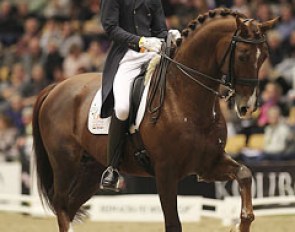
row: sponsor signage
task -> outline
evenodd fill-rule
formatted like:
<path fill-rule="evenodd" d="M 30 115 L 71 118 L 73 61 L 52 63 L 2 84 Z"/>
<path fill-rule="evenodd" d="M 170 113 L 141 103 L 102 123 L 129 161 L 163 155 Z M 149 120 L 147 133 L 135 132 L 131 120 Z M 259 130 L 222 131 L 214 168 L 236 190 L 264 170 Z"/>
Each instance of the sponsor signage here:
<path fill-rule="evenodd" d="M 96 197 L 92 198 L 89 202 L 90 206 L 90 219 L 97 221 L 113 221 L 114 219 L 117 221 L 137 221 L 146 222 L 155 221 L 162 222 L 164 221 L 160 203 L 158 195 L 149 194 L 151 195 L 126 195 L 122 196 L 100 197 Z M 201 215 L 200 214 L 201 207 L 198 203 L 201 199 L 194 197 L 183 197 L 179 196 L 178 199 L 178 210 L 181 220 L 190 222 L 193 221 L 198 221 Z"/>
<path fill-rule="evenodd" d="M 268 162 L 266 163 L 247 165 L 252 171 L 253 176 L 252 183 L 252 195 L 254 198 L 258 198 L 278 196 L 295 196 L 295 162 L 279 162 L 275 161 L 271 163 Z M 224 182 L 215 182 L 215 195 L 217 199 L 221 199 L 228 196 L 239 196 L 239 187 L 236 181 L 226 183 Z"/>
<path fill-rule="evenodd" d="M 280 196 L 295 196 L 295 161 L 281 162 L 283 161 L 274 161 L 270 162 L 259 162 L 245 165 L 251 169 L 253 175 L 252 188 L 252 194 L 254 198 L 258 198 Z M 178 195 L 197 195 L 210 198 L 222 199 L 229 196 L 240 196 L 239 191 L 239 187 L 236 181 L 208 183 L 202 182 L 197 182 L 196 176 L 190 176 L 181 181 L 179 187 Z M 127 177 L 127 193 L 138 194 L 156 193 L 156 186 L 153 178 L 149 178 Z"/>

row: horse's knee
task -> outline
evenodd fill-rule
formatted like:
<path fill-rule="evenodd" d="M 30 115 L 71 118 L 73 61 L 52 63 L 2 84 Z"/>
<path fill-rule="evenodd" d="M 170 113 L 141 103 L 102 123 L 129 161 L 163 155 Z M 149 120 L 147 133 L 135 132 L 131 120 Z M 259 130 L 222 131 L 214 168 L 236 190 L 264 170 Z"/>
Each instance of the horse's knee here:
<path fill-rule="evenodd" d="M 240 181 L 244 181 L 246 180 L 251 181 L 252 179 L 252 173 L 249 168 L 243 165 L 241 166 L 240 166 L 238 170 L 236 176 L 237 174 L 237 180 Z"/>

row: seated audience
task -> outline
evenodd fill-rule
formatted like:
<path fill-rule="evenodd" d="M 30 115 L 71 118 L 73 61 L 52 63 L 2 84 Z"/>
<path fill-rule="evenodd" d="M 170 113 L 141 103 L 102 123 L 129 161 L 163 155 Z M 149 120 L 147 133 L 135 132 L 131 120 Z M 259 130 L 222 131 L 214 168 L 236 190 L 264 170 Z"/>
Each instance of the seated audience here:
<path fill-rule="evenodd" d="M 2 114 L 0 114 L 0 162 L 7 161 L 14 161 L 18 159 L 18 151 L 15 142 L 17 138 L 17 130 L 13 125 L 9 117 Z"/>
<path fill-rule="evenodd" d="M 289 126 L 283 121 L 281 114 L 280 108 L 277 106 L 272 106 L 268 111 L 268 124 L 265 129 L 264 140 L 263 159 L 270 160 L 281 160 L 284 158 L 284 154 L 288 149 L 289 142 L 292 138 L 291 130 Z"/>

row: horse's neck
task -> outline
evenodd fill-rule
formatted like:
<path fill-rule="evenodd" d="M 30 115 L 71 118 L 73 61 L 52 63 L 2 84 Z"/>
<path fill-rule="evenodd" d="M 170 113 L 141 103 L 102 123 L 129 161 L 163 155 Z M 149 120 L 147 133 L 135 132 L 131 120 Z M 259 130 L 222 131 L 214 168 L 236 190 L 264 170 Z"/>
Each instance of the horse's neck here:
<path fill-rule="evenodd" d="M 235 21 L 234 17 L 229 19 L 223 19 L 209 22 L 197 31 L 192 32 L 185 40 L 176 52 L 175 57 L 176 61 L 209 76 L 219 79 L 222 77 L 217 62 L 217 48 L 220 41 L 225 38 L 231 36 L 235 29 Z M 202 117 L 207 115 L 211 115 L 216 105 L 217 96 L 209 90 L 189 78 L 180 70 L 174 64 L 170 64 L 170 73 L 168 71 L 167 84 L 171 97 L 175 96 L 175 104 L 184 111 L 188 110 L 187 104 L 190 104 L 190 111 Z M 219 84 L 207 78 L 194 75 L 198 81 L 217 92 L 219 91 Z"/>
<path fill-rule="evenodd" d="M 181 111 L 189 111 L 193 114 L 197 112 L 201 117 L 211 115 L 216 103 L 216 95 L 190 79 L 173 64 L 171 64 L 170 72 L 168 73 L 167 82 L 168 90 L 173 98 L 176 98 L 174 103 Z M 215 49 L 218 39 L 208 32 L 208 36 L 203 34 L 200 36 L 196 35 L 194 38 L 190 38 L 186 43 L 181 46 L 175 56 L 176 61 L 212 77 L 220 78 L 215 58 Z M 219 89 L 219 84 L 203 77 L 196 77 L 197 80 L 216 91 Z M 203 39 L 212 40 L 206 43 L 205 49 Z"/>

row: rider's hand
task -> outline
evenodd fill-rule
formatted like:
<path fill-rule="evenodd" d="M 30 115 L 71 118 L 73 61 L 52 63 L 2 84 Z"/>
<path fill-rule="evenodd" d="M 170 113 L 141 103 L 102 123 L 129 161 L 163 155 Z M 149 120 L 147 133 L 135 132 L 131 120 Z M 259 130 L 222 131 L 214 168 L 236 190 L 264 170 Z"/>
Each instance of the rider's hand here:
<path fill-rule="evenodd" d="M 151 51 L 159 53 L 161 51 L 162 41 L 158 38 L 154 37 L 150 37 L 146 38 L 147 37 L 141 37 L 140 41 L 139 42 L 139 46 L 140 48 L 144 48 L 148 50 L 149 51 Z"/>
<path fill-rule="evenodd" d="M 176 44 L 177 39 L 181 38 L 181 34 L 178 30 L 172 29 L 168 31 L 169 35 L 170 33 L 172 37 L 172 43 Z"/>

